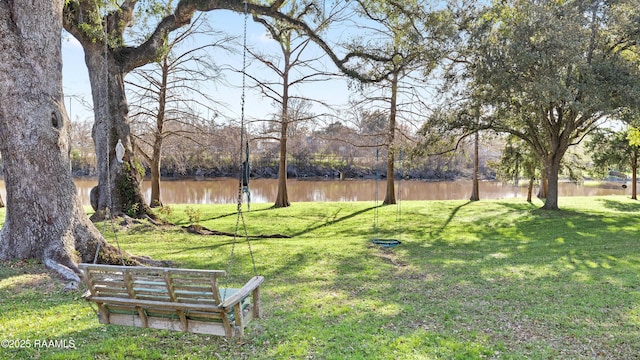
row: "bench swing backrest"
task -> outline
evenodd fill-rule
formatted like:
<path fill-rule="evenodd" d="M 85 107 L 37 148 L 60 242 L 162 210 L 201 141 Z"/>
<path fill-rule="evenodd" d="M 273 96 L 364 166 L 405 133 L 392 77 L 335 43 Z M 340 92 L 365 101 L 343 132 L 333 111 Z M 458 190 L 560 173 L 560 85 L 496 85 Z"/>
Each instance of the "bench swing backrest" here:
<path fill-rule="evenodd" d="M 261 276 L 255 276 L 240 289 L 226 289 L 218 287 L 219 280 L 225 276 L 225 272 L 221 270 L 198 270 L 171 268 L 83 264 L 79 264 L 88 291 L 85 298 L 98 305 L 98 315 L 100 323 L 190 332 L 231 337 L 243 335 L 244 328 L 252 318 L 260 317 L 260 301 L 259 286 L 265 279 Z"/>

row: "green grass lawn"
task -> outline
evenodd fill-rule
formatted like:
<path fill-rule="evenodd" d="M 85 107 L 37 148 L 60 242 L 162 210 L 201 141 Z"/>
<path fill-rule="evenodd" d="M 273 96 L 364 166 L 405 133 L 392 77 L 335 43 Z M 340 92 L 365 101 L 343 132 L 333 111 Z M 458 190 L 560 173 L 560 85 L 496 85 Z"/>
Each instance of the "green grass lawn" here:
<path fill-rule="evenodd" d="M 203 335 L 102 325 L 79 292 L 63 292 L 64 284 L 35 262 L 2 263 L 0 269 L 0 339 L 21 340 L 32 347 L 20 349 L 0 348 L 0 358 L 83 359 L 181 358 L 352 359 L 577 359 L 581 358 L 622 359 L 640 357 L 640 203 L 621 197 L 560 198 L 561 212 L 545 212 L 521 200 L 479 201 L 426 201 L 401 203 L 401 224 L 396 223 L 396 206 L 380 208 L 379 235 L 373 231 L 374 202 L 342 203 L 296 203 L 285 209 L 269 210 L 266 205 L 255 205 L 245 216 L 248 234 L 287 234 L 291 239 L 258 239 L 250 241 L 259 274 L 267 278 L 263 286 L 263 318 L 252 322 L 243 339 L 227 339 Z M 227 237 L 191 235 L 179 227 L 158 228 L 144 223 L 116 230 L 120 246 L 131 253 L 174 261 L 179 268 L 227 269 L 233 239 Z M 237 218 L 234 205 L 188 207 L 174 204 L 167 218 L 178 225 L 188 225 L 188 213 L 198 212 L 203 226 L 211 229 L 234 232 Z M 248 247 L 241 237 L 235 247 L 230 281 L 238 285 L 253 275 Z M 371 245 L 372 237 L 398 238 L 403 244 L 390 250 Z M 33 346 L 36 341 L 65 341 L 69 348 Z M 105 235 L 113 244 L 114 236 L 110 232 Z"/>

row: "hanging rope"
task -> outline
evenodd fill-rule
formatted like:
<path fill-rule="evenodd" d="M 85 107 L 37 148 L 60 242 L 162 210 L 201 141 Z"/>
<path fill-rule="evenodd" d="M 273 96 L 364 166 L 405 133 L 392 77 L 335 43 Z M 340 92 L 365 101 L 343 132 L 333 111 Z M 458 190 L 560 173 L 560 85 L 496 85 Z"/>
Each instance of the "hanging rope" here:
<path fill-rule="evenodd" d="M 397 231 L 399 234 L 399 238 L 403 237 L 402 236 L 402 211 L 401 207 L 402 199 L 402 187 L 404 175 L 403 160 L 403 151 L 400 147 L 399 154 L 399 160 L 400 174 L 398 184 L 398 188 L 396 213 L 396 217 Z"/>
<path fill-rule="evenodd" d="M 248 247 L 252 264 L 254 276 L 258 274 L 255 261 L 249 238 L 244 214 L 242 210 L 244 185 L 244 165 L 239 178 L 237 205 L 237 216 L 234 235 L 232 243 L 232 247 L 229 260 L 227 267 L 227 275 L 225 281 L 225 288 L 223 298 L 225 300 L 227 291 L 234 257 L 235 248 L 240 230 L 240 224 L 242 224 L 242 228 Z M 243 60 L 241 106 L 240 142 L 239 159 L 239 163 L 242 164 L 243 152 L 246 149 L 248 155 L 248 136 L 246 133 L 245 124 L 246 88 L 247 52 L 247 38 L 248 8 L 248 4 L 246 0 L 244 3 L 244 18 L 243 41 Z M 248 166 L 248 156 L 246 160 Z M 248 185 L 248 177 L 247 182 Z"/>
<path fill-rule="evenodd" d="M 376 160 L 375 171 L 376 169 L 375 176 L 375 195 L 374 218 L 374 230 L 376 238 L 378 237 L 379 230 L 378 225 L 378 218 L 379 214 L 378 205 L 379 187 L 378 189 L 379 175 L 379 148 L 380 147 L 376 146 Z"/>

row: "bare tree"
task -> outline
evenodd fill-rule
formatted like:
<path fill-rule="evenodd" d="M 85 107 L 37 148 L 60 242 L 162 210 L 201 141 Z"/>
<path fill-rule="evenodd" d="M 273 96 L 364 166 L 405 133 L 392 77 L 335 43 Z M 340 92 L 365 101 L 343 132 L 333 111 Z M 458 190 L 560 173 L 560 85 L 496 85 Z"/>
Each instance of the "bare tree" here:
<path fill-rule="evenodd" d="M 370 37 L 367 46 L 391 59 L 384 63 L 368 61 L 364 63 L 372 74 L 381 81 L 370 84 L 362 90 L 363 102 L 388 111 L 388 122 L 384 132 L 385 140 L 378 145 L 387 148 L 387 187 L 383 205 L 395 204 L 394 169 L 395 159 L 398 148 L 396 136 L 398 132 L 398 124 L 401 119 L 407 122 L 416 117 L 421 118 L 424 108 L 418 89 L 424 87 L 424 80 L 447 53 L 447 44 L 452 33 L 452 29 L 448 21 L 450 14 L 448 10 L 430 11 L 427 5 L 419 1 L 395 2 L 358 0 L 360 12 L 369 21 L 358 26 L 378 35 Z"/>
<path fill-rule="evenodd" d="M 267 131 L 275 135 L 268 137 L 280 143 L 277 193 L 274 208 L 290 206 L 287 189 L 287 165 L 288 143 L 291 131 L 302 122 L 309 121 L 316 117 L 308 111 L 311 103 L 320 101 L 294 94 L 294 89 L 305 84 L 327 81 L 331 76 L 326 70 L 318 69 L 320 56 L 306 56 L 312 43 L 310 38 L 303 36 L 297 28 L 287 23 L 255 16 L 252 19 L 264 26 L 272 39 L 278 43 L 281 54 L 277 57 L 258 53 L 249 49 L 251 56 L 262 64 L 277 76 L 277 81 L 264 80 L 250 74 L 247 74 L 258 86 L 264 96 L 272 100 L 274 104 L 278 109 L 278 114 L 271 119 Z M 303 18 L 312 8 L 300 8 L 298 4 L 294 2 L 289 5 L 287 15 L 299 20 Z M 317 33 L 327 25 L 326 21 L 313 30 Z"/>
<path fill-rule="evenodd" d="M 133 94 L 131 119 L 132 125 L 132 140 L 134 147 L 150 166 L 151 174 L 151 190 L 150 207 L 161 206 L 160 187 L 160 169 L 164 142 L 170 137 L 180 137 L 194 143 L 200 143 L 200 137 L 207 132 L 201 125 L 209 120 L 202 117 L 198 112 L 197 107 L 214 111 L 217 103 L 203 88 L 203 84 L 213 84 L 221 79 L 221 72 L 207 52 L 225 47 L 232 39 L 219 32 L 208 29 L 199 15 L 191 24 L 170 37 L 166 50 L 158 62 L 134 70 L 126 81 Z M 204 45 L 186 50 L 182 49 L 185 41 L 195 35 L 205 36 L 214 40 Z"/>

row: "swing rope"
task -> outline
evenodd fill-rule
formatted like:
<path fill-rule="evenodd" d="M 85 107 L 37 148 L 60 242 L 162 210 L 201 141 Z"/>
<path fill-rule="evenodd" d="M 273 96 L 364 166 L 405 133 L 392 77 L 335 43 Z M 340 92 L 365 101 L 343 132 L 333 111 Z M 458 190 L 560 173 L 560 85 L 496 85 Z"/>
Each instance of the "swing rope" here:
<path fill-rule="evenodd" d="M 397 193 L 396 222 L 396 232 L 400 235 L 397 237 L 401 238 L 402 234 L 402 211 L 401 207 L 402 201 L 402 186 L 404 177 L 403 158 L 403 151 L 401 147 L 399 150 L 399 167 L 400 167 Z"/>
<path fill-rule="evenodd" d="M 248 247 L 253 269 L 254 275 L 258 275 L 254 255 L 251 246 L 244 214 L 242 210 L 243 199 L 244 165 L 239 176 L 237 203 L 237 216 L 231 251 L 227 267 L 227 275 L 225 279 L 225 290 L 222 298 L 226 300 L 227 290 L 229 287 L 229 279 L 231 276 L 231 271 L 234 258 L 235 249 L 240 230 L 240 224 L 242 224 L 242 228 Z M 248 152 L 248 134 L 246 134 L 245 123 L 246 89 L 247 52 L 247 34 L 248 12 L 248 4 L 246 0 L 244 3 L 244 18 L 243 41 L 243 60 L 241 106 L 241 112 L 239 162 L 242 165 L 243 151 L 246 148 Z"/>
<path fill-rule="evenodd" d="M 376 163 L 375 168 L 376 172 L 375 179 L 375 195 L 374 218 L 374 231 L 377 239 L 379 232 L 378 223 L 379 209 L 378 202 L 379 190 L 378 186 L 379 178 L 379 148 L 380 147 L 376 146 Z"/>
<path fill-rule="evenodd" d="M 378 191 L 379 169 L 379 148 L 376 146 L 376 171 L 375 194 L 374 221 L 374 238 L 370 241 L 374 244 L 382 247 L 389 248 L 399 245 L 402 241 L 395 239 L 381 239 L 379 236 L 380 230 L 378 225 L 379 221 Z M 398 194 L 397 196 L 395 217 L 396 227 L 395 233 L 397 234 L 402 232 L 401 218 L 402 180 L 404 176 L 403 171 L 403 154 L 401 148 L 399 153 L 400 171 L 400 178 L 398 186 Z M 386 176 L 395 176 L 395 173 L 393 173 Z"/>

